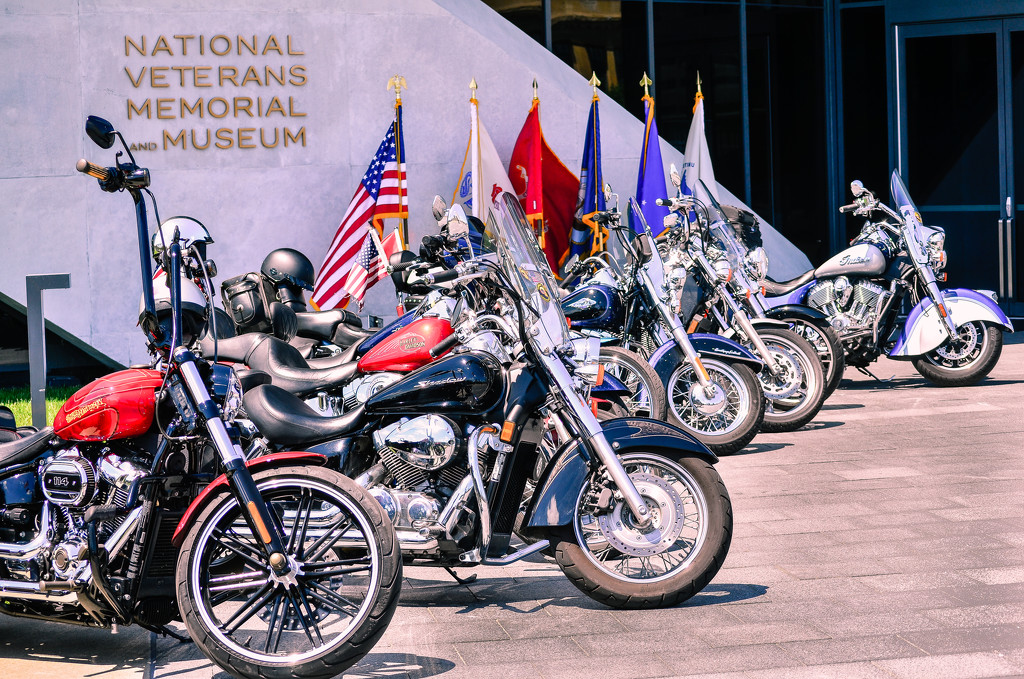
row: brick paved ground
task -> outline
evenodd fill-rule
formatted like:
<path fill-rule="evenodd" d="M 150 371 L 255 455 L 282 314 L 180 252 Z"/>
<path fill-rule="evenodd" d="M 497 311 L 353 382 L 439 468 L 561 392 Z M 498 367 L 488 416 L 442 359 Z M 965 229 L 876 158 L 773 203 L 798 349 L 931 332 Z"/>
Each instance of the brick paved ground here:
<path fill-rule="evenodd" d="M 584 598 L 551 563 L 540 558 L 501 569 L 479 569 L 479 581 L 464 587 L 432 568 L 408 568 L 400 608 L 382 641 L 347 677 L 603 677 L 699 676 L 726 679 L 745 677 L 941 678 L 1024 676 L 1024 344 L 1009 345 L 992 376 L 976 388 L 931 388 L 906 364 L 882 360 L 876 373 L 897 378 L 883 385 L 853 371 L 810 426 L 793 434 L 759 435 L 752 446 L 717 465 L 732 495 L 736 520 L 734 541 L 725 566 L 707 589 L 681 607 L 657 611 L 613 611 Z M 0 666 L 5 677 L 223 677 L 192 648 L 133 629 L 119 635 L 4 618 L 0 620 Z"/>

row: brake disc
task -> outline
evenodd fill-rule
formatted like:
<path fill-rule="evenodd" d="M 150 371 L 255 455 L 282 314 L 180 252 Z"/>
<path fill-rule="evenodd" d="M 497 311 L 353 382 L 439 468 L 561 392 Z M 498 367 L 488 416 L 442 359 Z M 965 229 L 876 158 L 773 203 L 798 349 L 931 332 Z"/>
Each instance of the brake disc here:
<path fill-rule="evenodd" d="M 652 523 L 645 527 L 639 527 L 632 512 L 624 501 L 618 501 L 612 511 L 597 517 L 600 530 L 613 549 L 631 556 L 648 556 L 660 553 L 670 548 L 681 534 L 685 520 L 684 500 L 667 481 L 660 477 L 641 472 L 630 474 L 630 478 L 648 507 Z"/>
<path fill-rule="evenodd" d="M 796 355 L 784 347 L 776 344 L 770 344 L 768 348 L 780 369 L 780 373 L 776 374 L 765 368 L 758 375 L 766 398 L 774 400 L 786 399 L 791 396 L 800 388 L 803 377 L 803 370 Z"/>

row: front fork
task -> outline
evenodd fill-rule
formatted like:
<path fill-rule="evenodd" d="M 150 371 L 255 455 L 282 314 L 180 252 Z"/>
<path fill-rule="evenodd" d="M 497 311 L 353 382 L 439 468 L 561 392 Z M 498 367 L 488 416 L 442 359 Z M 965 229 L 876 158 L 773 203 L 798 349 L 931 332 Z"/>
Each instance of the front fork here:
<path fill-rule="evenodd" d="M 243 515 L 254 535 L 259 536 L 262 546 L 275 573 L 281 575 L 288 572 L 289 568 L 285 547 L 277 525 L 260 494 L 251 474 L 245 464 L 245 456 L 240 446 L 232 440 L 220 415 L 218 406 L 214 403 L 198 370 L 195 356 L 185 348 L 180 347 L 174 351 L 173 359 L 205 425 L 208 433 L 225 467 L 229 485 L 241 506 L 245 508 Z"/>
<path fill-rule="evenodd" d="M 594 451 L 604 466 L 612 482 L 616 485 L 640 526 L 647 526 L 651 520 L 650 511 L 645 501 L 636 488 L 604 434 L 602 426 L 591 410 L 577 394 L 573 385 L 573 380 L 562 362 L 553 352 L 540 356 L 559 393 L 554 395 L 570 412 L 572 421 L 578 423 L 588 448 Z"/>
<path fill-rule="evenodd" d="M 946 307 L 940 290 L 933 276 L 925 277 L 925 288 L 928 294 L 937 308 L 943 321 L 943 326 L 950 340 L 954 339 L 958 336 L 955 324 Z"/>
<path fill-rule="evenodd" d="M 754 348 L 756 352 L 771 372 L 776 375 L 782 371 L 782 367 L 777 362 L 752 323 L 748 314 L 736 301 L 730 292 L 725 288 L 725 284 L 718 284 L 718 294 L 732 313 L 733 322 L 737 324 L 742 332 Z"/>
<path fill-rule="evenodd" d="M 657 311 L 662 323 L 676 343 L 688 364 L 693 368 L 697 381 L 709 397 L 714 396 L 715 386 L 703 365 L 697 352 L 690 341 L 683 325 L 679 318 L 661 298 L 660 292 L 646 272 L 642 268 L 638 273 L 649 302 Z"/>

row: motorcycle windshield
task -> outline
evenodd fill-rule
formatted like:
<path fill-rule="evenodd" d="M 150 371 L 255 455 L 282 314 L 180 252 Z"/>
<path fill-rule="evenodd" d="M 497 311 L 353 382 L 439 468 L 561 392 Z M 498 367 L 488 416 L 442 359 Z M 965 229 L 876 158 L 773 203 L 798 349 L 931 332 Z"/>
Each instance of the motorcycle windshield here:
<path fill-rule="evenodd" d="M 660 252 L 657 247 L 655 238 L 635 198 L 629 198 L 630 215 L 632 224 L 641 226 L 651 250 L 651 256 L 643 266 L 656 287 L 660 288 L 665 280 L 664 263 Z"/>
<path fill-rule="evenodd" d="M 494 208 L 489 213 L 487 231 L 482 239 L 481 248 L 483 252 L 496 251 L 501 265 L 513 286 L 519 294 L 532 308 L 525 311 L 533 317 L 525 319 L 526 324 L 546 333 L 554 347 L 562 346 L 568 338 L 569 332 L 565 317 L 562 312 L 554 276 L 517 199 L 511 194 L 503 192 L 494 200 Z"/>
<path fill-rule="evenodd" d="M 890 187 L 892 200 L 896 205 L 904 221 L 904 239 L 907 250 L 914 260 L 922 264 L 927 263 L 928 259 L 925 248 L 927 238 L 921 216 L 903 181 L 898 172 L 894 170 L 891 179 Z"/>

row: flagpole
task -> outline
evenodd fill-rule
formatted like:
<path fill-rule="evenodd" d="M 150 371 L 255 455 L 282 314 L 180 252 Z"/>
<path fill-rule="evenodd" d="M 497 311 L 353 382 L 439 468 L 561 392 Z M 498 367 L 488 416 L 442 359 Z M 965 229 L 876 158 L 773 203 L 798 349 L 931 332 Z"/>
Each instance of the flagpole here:
<path fill-rule="evenodd" d="M 471 133 L 470 142 L 471 146 L 470 155 L 472 208 L 473 216 L 483 219 L 481 211 L 483 204 L 483 188 L 480 182 L 481 156 L 478 111 L 478 101 L 476 97 L 478 86 L 473 77 L 470 84 L 471 94 L 470 104 L 471 112 Z"/>
<path fill-rule="evenodd" d="M 389 92 L 394 86 L 395 92 L 396 152 L 399 173 L 398 190 L 398 200 L 399 210 L 401 210 L 403 193 L 402 182 L 405 178 L 405 171 L 403 167 L 403 138 L 404 134 L 401 124 L 401 90 L 408 88 L 405 78 L 396 74 L 388 81 L 387 88 Z M 408 217 L 403 217 L 401 223 L 403 243 L 409 243 Z"/>
<path fill-rule="evenodd" d="M 540 218 L 535 220 L 534 228 L 537 232 L 539 245 L 542 251 L 546 251 L 546 231 L 544 226 L 543 209 L 543 195 L 541 198 L 541 214 Z M 532 83 L 533 94 L 531 110 L 537 108 L 538 124 L 539 128 L 539 107 L 538 84 L 535 78 Z M 539 171 L 542 172 L 543 162 Z"/>

